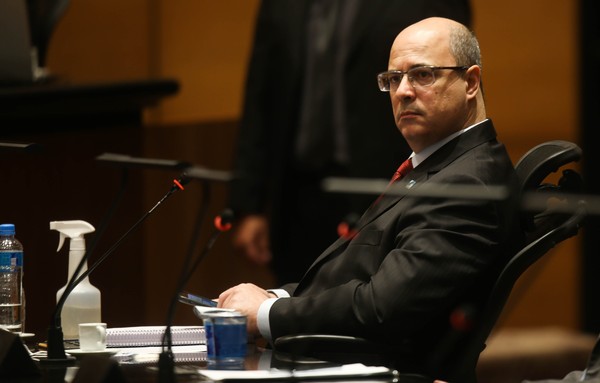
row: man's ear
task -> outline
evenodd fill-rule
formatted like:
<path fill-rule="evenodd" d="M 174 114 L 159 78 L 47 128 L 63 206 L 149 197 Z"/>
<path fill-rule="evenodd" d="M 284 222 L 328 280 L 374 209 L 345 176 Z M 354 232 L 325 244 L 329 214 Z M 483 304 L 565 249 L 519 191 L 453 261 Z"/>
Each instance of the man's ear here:
<path fill-rule="evenodd" d="M 466 76 L 466 87 L 467 97 L 470 99 L 475 97 L 478 93 L 482 91 L 481 86 L 481 67 L 477 65 L 474 65 L 467 69 L 465 76 Z"/>

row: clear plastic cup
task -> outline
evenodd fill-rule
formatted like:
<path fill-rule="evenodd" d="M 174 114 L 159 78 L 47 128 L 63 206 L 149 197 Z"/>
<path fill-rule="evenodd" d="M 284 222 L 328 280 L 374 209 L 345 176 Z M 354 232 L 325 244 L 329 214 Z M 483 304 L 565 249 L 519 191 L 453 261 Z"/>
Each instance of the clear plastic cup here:
<path fill-rule="evenodd" d="M 247 320 L 245 316 L 236 312 L 207 312 L 203 317 L 207 342 L 207 359 L 209 364 L 217 364 L 221 365 L 232 364 L 243 364 L 246 355 L 247 345 Z"/>

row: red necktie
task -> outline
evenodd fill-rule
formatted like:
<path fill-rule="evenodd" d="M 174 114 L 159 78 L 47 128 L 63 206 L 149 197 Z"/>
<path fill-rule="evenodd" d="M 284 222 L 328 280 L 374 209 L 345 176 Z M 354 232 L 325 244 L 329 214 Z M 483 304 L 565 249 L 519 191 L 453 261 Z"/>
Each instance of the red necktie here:
<path fill-rule="evenodd" d="M 411 158 L 409 158 L 403 162 L 396 171 L 393 175 L 388 186 L 388 188 L 395 182 L 401 179 L 413 169 L 412 161 Z M 385 193 L 384 191 L 377 199 L 374 203 L 373 205 L 374 205 L 378 204 L 383 197 Z"/>
<path fill-rule="evenodd" d="M 391 183 L 393 183 L 401 179 L 413 169 L 412 161 L 411 158 L 409 158 L 402 163 L 394 174 L 390 182 Z"/>

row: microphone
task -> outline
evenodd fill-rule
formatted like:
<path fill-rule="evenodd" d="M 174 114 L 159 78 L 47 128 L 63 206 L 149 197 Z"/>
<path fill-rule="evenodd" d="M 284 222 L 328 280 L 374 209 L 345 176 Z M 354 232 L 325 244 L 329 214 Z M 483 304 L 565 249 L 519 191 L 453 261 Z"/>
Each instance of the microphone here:
<path fill-rule="evenodd" d="M 201 232 L 202 225 L 207 215 L 211 197 L 211 183 L 208 181 L 218 181 L 225 182 L 230 181 L 234 178 L 230 172 L 214 170 L 196 166 L 185 167 L 184 174 L 187 178 L 200 180 L 202 184 L 203 189 L 201 205 L 188 250 L 183 267 L 183 273 L 189 267 L 192 273 L 199 262 L 204 256 L 207 249 L 202 253 L 191 268 L 189 264 Z M 216 229 L 220 232 L 227 231 L 231 228 L 234 218 L 233 210 L 226 208 L 214 218 L 213 223 Z M 177 295 L 192 275 L 182 276 L 183 285 L 175 294 L 173 304 L 177 301 Z M 208 242 L 207 246 L 212 247 L 211 240 Z"/>
<path fill-rule="evenodd" d="M 192 260 L 195 249 L 201 233 L 202 225 L 207 215 L 211 197 L 211 181 L 227 182 L 233 179 L 231 173 L 224 171 L 219 171 L 197 166 L 189 166 L 184 169 L 184 173 L 188 178 L 200 180 L 203 188 L 201 205 L 192 234 L 192 238 L 186 254 L 179 279 L 174 293 L 170 302 L 167 314 L 165 330 L 162 341 L 162 350 L 159 356 L 159 366 L 158 370 L 160 383 L 168 383 L 175 382 L 174 367 L 174 356 L 172 350 L 172 338 L 171 329 L 179 294 L 191 277 L 196 267 L 212 248 L 220 232 L 230 230 L 233 219 L 233 212 L 230 210 L 225 210 L 213 220 L 217 231 L 209 239 L 205 247 L 195 261 Z"/>
<path fill-rule="evenodd" d="M 117 249 L 124 239 L 125 239 L 157 208 L 171 195 L 178 190 L 184 190 L 184 186 L 191 181 L 183 175 L 178 179 L 173 179 L 173 185 L 169 191 L 148 211 L 125 233 L 119 238 L 115 244 L 88 268 L 88 270 L 80 275 L 75 282 L 74 285 L 76 285 L 82 281 L 108 257 L 113 252 Z"/>
<path fill-rule="evenodd" d="M 118 192 L 112 204 L 95 235 L 90 247 L 89 254 L 93 253 L 96 245 L 103 234 L 122 199 L 128 182 L 130 168 L 149 168 L 165 170 L 173 170 L 177 171 L 189 166 L 188 162 L 176 160 L 172 160 L 149 158 L 138 158 L 128 155 L 112 153 L 105 153 L 96 157 L 96 160 L 105 164 L 118 166 L 122 168 L 121 184 Z"/>
<path fill-rule="evenodd" d="M 345 217 L 338 225 L 337 230 L 339 236 L 348 239 L 352 239 L 358 232 L 356 228 L 360 217 L 357 213 L 348 213 Z"/>
<path fill-rule="evenodd" d="M 221 233 L 228 231 L 232 228 L 235 217 L 234 213 L 231 209 L 227 208 L 214 218 L 213 223 L 215 230 L 207 242 L 204 249 L 200 255 L 195 261 L 189 269 L 188 273 L 183 277 L 183 282 L 180 287 L 182 287 L 176 293 L 175 298 L 180 293 L 184 286 L 189 280 L 193 274 L 201 260 L 205 257 L 212 248 L 217 239 Z"/>
<path fill-rule="evenodd" d="M 174 356 L 172 350 L 172 337 L 171 328 L 174 317 L 176 305 L 178 301 L 177 297 L 189 280 L 197 267 L 210 251 L 220 234 L 231 229 L 235 217 L 232 209 L 224 209 L 221 213 L 214 218 L 213 222 L 215 230 L 208 240 L 204 248 L 197 258 L 192 262 L 192 258 L 194 250 L 200 231 L 201 224 L 204 214 L 200 214 L 193 239 L 187 253 L 180 277 L 170 303 L 166 322 L 166 326 L 162 341 L 162 350 L 159 356 L 159 383 L 173 383 L 176 381 L 174 371 Z"/>
<path fill-rule="evenodd" d="M 214 225 L 217 230 L 222 232 L 230 230 L 233 224 L 235 216 L 232 210 L 228 208 L 224 210 L 221 214 L 216 216 L 214 220 Z"/>
<path fill-rule="evenodd" d="M 183 186 L 191 180 L 183 175 L 178 179 L 173 180 L 173 184 L 167 193 L 148 211 L 97 260 L 84 272 L 80 274 L 82 268 L 88 258 L 91 251 L 86 251 L 82 259 L 66 286 L 64 291 L 57 304 L 54 311 L 51 324 L 48 330 L 48 338 L 47 343 L 48 347 L 47 354 L 47 358 L 41 360 L 42 363 L 57 364 L 71 364 L 75 362 L 74 358 L 67 358 L 64 347 L 62 330 L 61 325 L 61 316 L 62 308 L 68 296 L 73 289 L 102 263 L 109 255 L 113 253 L 126 238 L 151 214 L 169 197 L 178 190 L 184 190 Z"/>

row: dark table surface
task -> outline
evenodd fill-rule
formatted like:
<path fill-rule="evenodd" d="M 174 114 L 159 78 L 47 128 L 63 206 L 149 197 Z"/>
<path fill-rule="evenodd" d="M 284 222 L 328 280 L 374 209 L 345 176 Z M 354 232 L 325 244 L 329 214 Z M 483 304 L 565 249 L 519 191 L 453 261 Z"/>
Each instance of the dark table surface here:
<path fill-rule="evenodd" d="M 191 363 L 176 363 L 174 370 L 175 381 L 161 380 L 161 373 L 166 370 L 159 368 L 158 363 L 141 363 L 137 364 L 121 363 L 107 356 L 87 356 L 78 358 L 73 365 L 55 365 L 36 362 L 39 371 L 38 375 L 24 373 L 11 376 L 0 377 L 0 381 L 4 382 L 35 383 L 59 383 L 68 382 L 81 383 L 118 383 L 173 382 L 186 383 L 208 381 L 197 371 L 208 369 L 259 370 L 272 368 L 287 369 L 301 369 L 334 366 L 330 363 L 313 360 L 295 361 L 288 355 L 274 353 L 269 349 L 249 343 L 247 356 L 242 364 L 214 366 L 205 360 Z M 362 379 L 335 379 L 335 381 L 354 381 L 417 383 L 431 383 L 431 380 L 413 376 L 400 374 L 399 376 L 373 377 Z"/>

